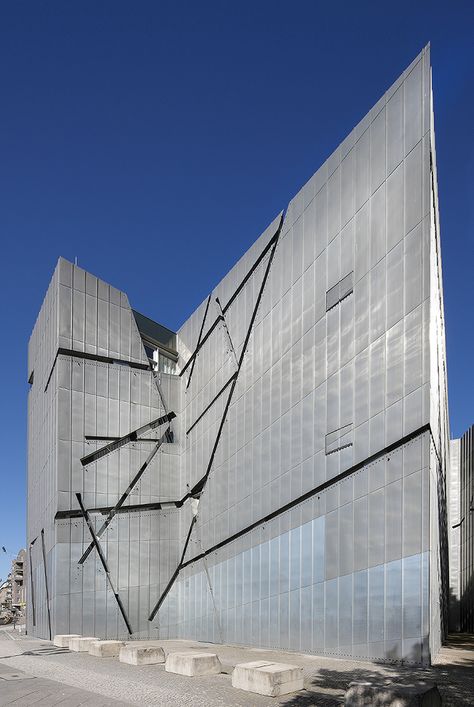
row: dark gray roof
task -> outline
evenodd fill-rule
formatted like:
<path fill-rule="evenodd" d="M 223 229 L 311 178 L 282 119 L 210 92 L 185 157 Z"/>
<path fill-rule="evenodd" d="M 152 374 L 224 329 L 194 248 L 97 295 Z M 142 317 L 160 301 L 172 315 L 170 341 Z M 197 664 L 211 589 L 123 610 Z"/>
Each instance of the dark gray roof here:
<path fill-rule="evenodd" d="M 164 326 L 152 320 L 146 316 L 132 309 L 140 334 L 143 337 L 158 345 L 161 345 L 175 352 L 176 350 L 176 333 Z"/>

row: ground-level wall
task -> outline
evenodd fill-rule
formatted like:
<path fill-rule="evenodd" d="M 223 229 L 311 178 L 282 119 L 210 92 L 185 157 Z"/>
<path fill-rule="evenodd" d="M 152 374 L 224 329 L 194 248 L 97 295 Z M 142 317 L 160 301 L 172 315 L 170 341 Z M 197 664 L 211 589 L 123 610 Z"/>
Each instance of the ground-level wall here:
<path fill-rule="evenodd" d="M 193 562 L 193 550 L 161 613 L 162 636 L 252 645 L 359 658 L 427 662 L 429 658 L 430 604 L 429 596 L 430 530 L 430 434 L 426 431 L 329 486 L 222 547 L 208 551 L 204 558 Z"/>

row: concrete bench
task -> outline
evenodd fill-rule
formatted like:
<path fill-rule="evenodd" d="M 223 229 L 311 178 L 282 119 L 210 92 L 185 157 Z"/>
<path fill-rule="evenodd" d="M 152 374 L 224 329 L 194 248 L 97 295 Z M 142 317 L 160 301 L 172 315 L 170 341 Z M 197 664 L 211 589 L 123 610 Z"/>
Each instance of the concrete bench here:
<path fill-rule="evenodd" d="M 221 673 L 221 664 L 216 654 L 201 652 L 177 652 L 168 654 L 165 665 L 165 671 L 188 676 L 198 676 L 216 674 Z"/>
<path fill-rule="evenodd" d="M 151 646 L 141 645 L 136 646 L 132 645 L 125 645 L 120 648 L 119 658 L 120 662 L 136 665 L 145 665 L 156 664 L 165 662 L 165 655 L 162 647 L 150 645 Z"/>
<path fill-rule="evenodd" d="M 123 641 L 113 640 L 95 640 L 97 641 L 92 641 L 89 647 L 89 654 L 98 657 L 114 657 L 118 656 L 120 651 L 121 647 L 125 645 Z"/>
<path fill-rule="evenodd" d="M 71 639 L 76 638 L 82 637 L 78 634 L 63 634 L 61 635 L 55 635 L 53 640 L 53 644 L 58 647 L 64 647 L 69 648 L 69 643 Z"/>
<path fill-rule="evenodd" d="M 263 660 L 239 664 L 235 666 L 232 675 L 232 686 L 239 689 L 263 695 L 274 697 L 291 693 L 303 689 L 303 669 L 297 666 L 272 662 Z"/>
<path fill-rule="evenodd" d="M 351 682 L 345 694 L 344 704 L 348 707 L 382 707 L 441 707 L 442 703 L 440 694 L 436 685 L 427 683 L 419 683 L 407 685 L 390 683 L 358 682 Z"/>
<path fill-rule="evenodd" d="M 69 650 L 76 652 L 88 652 L 90 647 L 91 643 L 100 640 L 96 637 L 75 637 L 70 639 L 69 644 Z"/>

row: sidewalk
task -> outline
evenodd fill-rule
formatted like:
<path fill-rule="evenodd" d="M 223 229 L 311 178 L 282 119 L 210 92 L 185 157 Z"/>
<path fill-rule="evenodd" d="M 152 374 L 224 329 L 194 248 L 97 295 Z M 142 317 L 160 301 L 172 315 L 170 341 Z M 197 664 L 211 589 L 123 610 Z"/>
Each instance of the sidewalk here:
<path fill-rule="evenodd" d="M 55 705 L 62 707 L 77 707 L 84 705 L 88 707 L 124 707 L 131 704 L 115 700 L 80 689 L 68 686 L 55 681 L 36 677 L 19 670 L 14 670 L 6 664 L 0 663 L 0 705 L 14 705 L 21 707 L 28 705 L 34 705 L 38 707 L 49 707 Z"/>
<path fill-rule="evenodd" d="M 333 707 L 343 704 L 344 692 L 352 680 L 368 680 L 406 682 L 423 680 L 437 683 L 445 705 L 465 706 L 473 704 L 474 684 L 474 641 L 471 637 L 455 638 L 442 652 L 435 667 L 426 668 L 383 665 L 326 658 L 280 651 L 271 651 L 186 641 L 159 641 L 166 652 L 177 650 L 207 650 L 218 654 L 224 672 L 218 675 L 195 678 L 188 678 L 165 672 L 163 665 L 134 666 L 121 663 L 115 658 L 96 658 L 84 653 L 74 653 L 56 648 L 50 642 L 19 635 L 11 631 L 0 631 L 0 705 L 62 705 L 60 707 L 114 705 L 217 707 L 267 707 L 281 705 L 289 707 L 306 707 L 310 705 Z M 283 698 L 269 698 L 231 688 L 231 672 L 236 663 L 263 659 L 303 666 L 306 690 Z M 20 679 L 6 680 L 1 677 L 8 672 L 20 675 Z"/>

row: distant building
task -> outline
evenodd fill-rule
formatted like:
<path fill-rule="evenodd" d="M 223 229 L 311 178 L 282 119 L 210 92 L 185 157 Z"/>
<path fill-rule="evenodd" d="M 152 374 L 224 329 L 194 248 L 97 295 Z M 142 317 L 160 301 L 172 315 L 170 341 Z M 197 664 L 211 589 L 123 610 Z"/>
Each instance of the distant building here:
<path fill-rule="evenodd" d="M 449 489 L 450 525 L 450 629 L 474 634 L 474 424 L 465 433 L 460 439 L 451 441 L 451 469 Z"/>
<path fill-rule="evenodd" d="M 55 633 L 77 633 L 105 638 L 180 638 L 285 649 L 352 658 L 426 663 L 437 653 L 447 629 L 448 581 L 446 478 L 449 462 L 446 363 L 435 142 L 430 60 L 427 46 L 353 130 L 175 334 L 133 310 L 125 293 L 61 258 L 53 275 L 29 343 L 28 565 L 32 567 L 28 633 L 46 638 Z M 172 293 L 159 290 L 159 267 L 173 267 L 179 288 L 180 256 L 173 262 L 157 265 L 156 309 L 163 312 Z M 122 255 L 139 269 L 146 236 Z M 204 250 L 206 233 L 198 234 Z"/>
<path fill-rule="evenodd" d="M 24 579 L 24 565 L 26 557 L 26 552 L 23 548 L 12 561 L 11 566 L 11 571 L 6 579 L 0 586 L 0 609 L 13 609 L 19 611 L 23 611 L 26 605 L 26 601 Z"/>
<path fill-rule="evenodd" d="M 11 609 L 11 575 L 9 574 L 7 579 L 0 584 L 0 610 L 5 609 Z"/>
<path fill-rule="evenodd" d="M 12 608 L 16 609 L 19 611 L 23 611 L 25 607 L 25 601 L 24 566 L 26 559 L 26 550 L 22 549 L 19 552 L 16 558 L 12 561 L 11 580 L 11 602 Z"/>
<path fill-rule="evenodd" d="M 460 500 L 460 453 L 461 439 L 452 439 L 450 445 L 450 471 L 447 484 L 448 516 L 449 558 L 449 629 L 454 632 L 460 631 L 460 585 L 461 581 L 460 574 L 460 527 L 459 522 L 461 505 Z"/>

